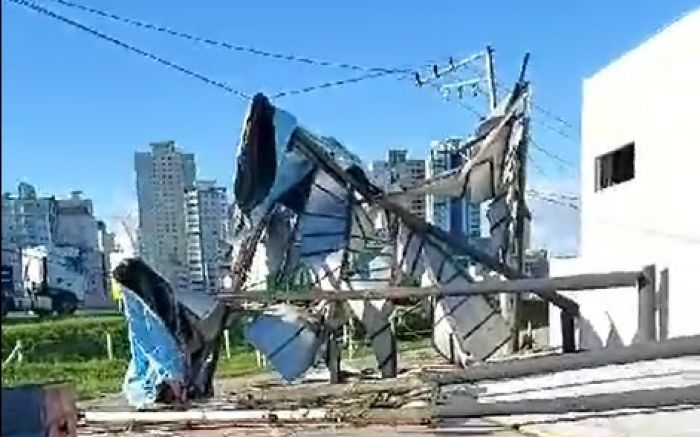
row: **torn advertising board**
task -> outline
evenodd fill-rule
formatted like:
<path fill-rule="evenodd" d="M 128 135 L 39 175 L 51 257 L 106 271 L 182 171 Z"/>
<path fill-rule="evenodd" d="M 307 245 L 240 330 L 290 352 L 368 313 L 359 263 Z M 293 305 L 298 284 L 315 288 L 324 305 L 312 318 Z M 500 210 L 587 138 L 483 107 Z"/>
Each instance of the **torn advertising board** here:
<path fill-rule="evenodd" d="M 292 115 L 274 106 L 261 94 L 254 97 L 244 123 L 238 158 L 235 186 L 237 217 L 235 255 L 240 289 L 247 288 L 245 278 L 256 248 L 260 243 L 266 248 L 268 273 L 279 283 L 292 283 L 300 271 L 309 272 L 314 287 L 341 293 L 347 290 L 381 288 L 408 280 L 419 281 L 425 272 L 431 284 L 443 287 L 457 287 L 465 282 L 483 280 L 483 275 L 470 274 L 464 253 L 456 253 L 449 240 L 392 200 L 402 195 L 389 196 L 369 182 L 362 169 L 360 160 L 334 139 L 316 135 L 300 126 Z M 475 201 L 492 200 L 492 206 L 500 204 L 501 215 L 490 214 L 492 235 L 499 245 L 494 251 L 500 264 L 511 250 L 515 231 L 513 223 L 518 206 L 517 178 L 520 167 L 518 150 L 524 133 L 524 114 L 527 86 L 520 82 L 513 92 L 481 126 L 470 146 L 476 148 L 475 160 L 470 160 L 460 169 L 441 175 L 419 186 L 406 189 L 409 194 L 436 193 L 453 196 L 473 196 Z M 435 345 L 441 353 L 463 364 L 467 359 L 485 359 L 496 351 L 511 335 L 495 304 L 482 296 L 440 299 L 434 304 L 440 316 L 434 334 Z M 396 376 L 396 344 L 390 321 L 394 305 L 388 300 L 347 302 L 350 308 L 363 323 L 373 346 L 379 369 L 384 377 Z M 346 316 L 339 303 L 319 302 L 311 311 L 317 315 L 316 336 L 326 335 L 343 324 Z M 291 345 L 300 328 L 292 324 L 279 323 L 274 330 L 261 327 L 261 319 L 253 321 L 250 330 L 257 332 L 251 343 L 265 352 L 264 337 L 273 335 L 278 343 Z M 317 349 L 310 347 L 298 363 L 313 363 Z M 265 324 L 274 315 L 266 314 Z"/>
<path fill-rule="evenodd" d="M 174 402 L 213 395 L 212 382 L 218 359 L 223 330 L 231 323 L 232 310 L 210 296 L 199 293 L 174 293 L 170 285 L 141 259 L 125 259 L 114 271 L 114 278 L 124 286 L 125 313 L 129 334 L 131 357 L 123 388 L 129 404 L 141 408 L 159 401 Z"/>

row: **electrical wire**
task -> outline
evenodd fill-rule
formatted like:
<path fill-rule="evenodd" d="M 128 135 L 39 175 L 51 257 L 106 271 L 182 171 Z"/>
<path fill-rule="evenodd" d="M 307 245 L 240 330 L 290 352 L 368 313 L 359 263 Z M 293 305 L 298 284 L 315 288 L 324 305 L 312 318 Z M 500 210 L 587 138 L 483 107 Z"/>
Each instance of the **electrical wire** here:
<path fill-rule="evenodd" d="M 227 83 L 211 79 L 202 74 L 182 66 L 178 64 L 136 47 L 123 41 L 83 24 L 45 8 L 36 3 L 24 0 L 5 0 L 23 6 L 45 16 L 55 19 L 122 48 L 166 66 L 188 76 L 225 91 L 246 100 L 250 100 L 251 96 L 241 91 L 234 88 Z"/>
<path fill-rule="evenodd" d="M 179 72 L 248 101 L 252 98 L 249 94 L 236 89 L 227 83 L 210 78 L 202 74 L 130 44 L 69 18 L 47 9 L 35 3 L 25 0 L 5 0 L 26 7 L 38 13 L 55 19 L 104 40 L 173 69 Z M 358 83 L 366 80 L 379 78 L 402 73 L 408 75 L 405 70 L 374 69 L 375 71 L 361 76 L 326 82 L 317 85 L 277 92 L 270 97 L 274 99 L 290 96 L 304 94 L 311 92 L 345 85 Z"/>
<path fill-rule="evenodd" d="M 536 111 L 557 122 L 569 129 L 575 131 L 574 126 L 566 120 L 533 101 L 532 106 Z M 552 125 L 542 121 L 537 118 L 534 121 L 546 128 L 566 138 L 577 142 L 576 138 L 574 138 L 568 133 Z M 504 87 L 500 82 L 494 79 L 494 87 L 499 91 L 503 91 Z M 477 85 L 475 89 L 486 96 L 488 93 L 481 86 Z M 467 68 L 472 69 L 472 71 L 480 74 L 484 74 L 472 65 L 467 65 Z M 578 135 L 576 135 L 577 139 Z"/>
<path fill-rule="evenodd" d="M 90 13 L 101 17 L 120 22 L 136 27 L 161 33 L 191 41 L 238 52 L 246 53 L 257 56 L 323 67 L 329 67 L 363 72 L 393 74 L 400 73 L 412 73 L 412 68 L 397 68 L 365 67 L 348 63 L 319 60 L 297 55 L 272 52 L 209 38 L 201 37 L 186 32 L 175 30 L 171 28 L 146 22 L 136 19 L 125 17 L 99 9 L 64 0 L 46 0 L 71 8 Z"/>
<path fill-rule="evenodd" d="M 551 159 L 571 169 L 576 169 L 577 167 L 571 162 L 551 151 L 542 146 L 531 137 L 533 136 L 529 136 L 529 141 L 533 148 L 537 150 L 545 155 Z"/>

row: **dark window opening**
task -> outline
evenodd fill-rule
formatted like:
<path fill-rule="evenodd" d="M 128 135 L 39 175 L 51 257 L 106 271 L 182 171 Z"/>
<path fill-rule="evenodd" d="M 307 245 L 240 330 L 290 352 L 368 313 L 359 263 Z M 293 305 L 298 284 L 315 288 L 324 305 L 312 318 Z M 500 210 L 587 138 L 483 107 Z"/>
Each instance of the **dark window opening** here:
<path fill-rule="evenodd" d="M 635 177 L 635 144 L 632 142 L 618 149 L 596 158 L 595 164 L 596 182 L 595 190 L 599 191 L 624 182 L 631 180 Z"/>

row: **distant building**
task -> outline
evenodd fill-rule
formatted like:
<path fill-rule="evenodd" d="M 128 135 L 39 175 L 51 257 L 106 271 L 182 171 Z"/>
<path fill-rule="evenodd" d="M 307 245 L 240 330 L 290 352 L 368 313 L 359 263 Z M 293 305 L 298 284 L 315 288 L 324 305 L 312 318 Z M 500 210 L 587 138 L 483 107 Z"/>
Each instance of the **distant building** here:
<path fill-rule="evenodd" d="M 639 270 L 646 265 L 656 265 L 657 284 L 667 278 L 668 301 L 658 301 L 662 312 L 667 307 L 667 317 L 658 317 L 657 332 L 660 338 L 700 334 L 697 311 L 700 237 L 697 204 L 700 125 L 697 119 L 697 105 L 700 100 L 700 55 L 700 8 L 697 8 L 583 81 L 581 141 L 581 210 L 580 257 L 551 261 L 552 276 L 582 273 Z M 582 347 L 595 348 L 632 344 L 638 332 L 639 298 L 636 287 L 611 290 L 596 290 L 566 294 L 579 303 L 583 323 L 577 324 Z M 559 310 L 550 311 L 550 343 L 561 345 Z"/>
<path fill-rule="evenodd" d="M 18 187 L 18 193 L 15 197 L 9 193 L 2 194 L 2 243 L 23 247 L 53 244 L 52 236 L 55 232 L 57 210 L 55 197 L 38 197 L 35 189 L 32 185 L 25 183 L 20 183 Z"/>
<path fill-rule="evenodd" d="M 187 262 L 190 281 L 193 290 L 215 293 L 220 289 L 223 273 L 228 224 L 228 206 L 225 188 L 216 185 L 216 181 L 197 181 L 195 188 L 187 191 L 186 197 Z"/>
<path fill-rule="evenodd" d="M 151 143 L 151 152 L 136 152 L 135 157 L 135 165 L 139 216 L 138 239 L 138 251 L 141 257 L 166 279 L 176 289 L 187 289 L 189 282 L 189 271 L 187 267 L 186 202 L 186 192 L 195 188 L 196 169 L 194 155 L 177 149 L 173 141 Z"/>
<path fill-rule="evenodd" d="M 98 221 L 94 216 L 93 201 L 83 197 L 81 191 L 73 191 L 68 199 L 56 199 L 56 231 L 53 239 L 54 247 L 59 248 L 66 248 L 69 252 L 78 249 L 81 268 L 85 275 L 86 290 L 84 300 L 84 306 L 88 308 L 111 307 L 113 304 L 109 297 L 108 267 L 105 262 L 105 254 L 100 248 L 100 234 Z M 49 252 L 49 256 L 60 256 L 58 251 L 53 250 Z"/>
<path fill-rule="evenodd" d="M 408 152 L 403 149 L 391 149 L 388 153 L 386 161 L 380 160 L 372 162 L 369 167 L 368 176 L 373 182 L 386 191 L 391 191 L 392 188 L 397 186 L 404 187 L 410 186 L 426 179 L 426 167 L 425 160 L 419 159 L 408 159 Z M 405 202 L 405 207 L 409 209 L 412 213 L 422 218 L 426 216 L 425 196 L 421 195 L 412 197 Z"/>
<path fill-rule="evenodd" d="M 98 230 L 97 221 L 93 214 L 93 205 L 91 200 L 82 198 L 82 193 L 79 191 L 73 191 L 70 198 L 56 200 L 56 226 L 55 237 L 53 243 L 58 246 L 71 246 L 76 247 L 82 250 L 98 250 Z"/>
<path fill-rule="evenodd" d="M 112 262 L 114 254 L 120 250 L 116 242 L 116 237 L 114 233 L 107 230 L 106 224 L 102 221 L 97 221 L 98 235 L 98 251 L 102 254 L 103 268 L 105 273 L 106 271 L 105 280 L 105 289 L 107 294 L 111 286 L 110 281 L 111 277 L 111 273 L 116 265 Z"/>
<path fill-rule="evenodd" d="M 481 211 L 480 204 L 470 202 L 463 198 L 451 198 L 442 196 L 426 195 L 427 209 L 427 221 L 451 234 L 471 239 L 481 238 Z M 463 143 L 460 138 L 452 138 L 439 142 L 435 141 L 431 145 L 430 156 L 427 163 L 427 177 L 429 178 L 446 171 L 458 168 L 464 164 L 464 156 L 460 150 Z"/>
<path fill-rule="evenodd" d="M 49 258 L 48 262 L 62 263 L 66 257 L 77 260 L 76 269 L 84 274 L 86 288 L 83 303 L 84 307 L 103 307 L 112 305 L 107 296 L 106 280 L 108 271 L 104 261 L 104 253 L 99 244 L 98 223 L 93 214 L 92 200 L 83 198 L 81 191 L 74 191 L 69 198 L 44 197 L 39 198 L 34 187 L 26 183 L 20 183 L 18 189 L 18 195 L 3 194 L 2 212 L 3 265 L 11 265 L 15 283 L 21 285 L 22 275 L 19 251 L 30 248 L 44 247 Z"/>

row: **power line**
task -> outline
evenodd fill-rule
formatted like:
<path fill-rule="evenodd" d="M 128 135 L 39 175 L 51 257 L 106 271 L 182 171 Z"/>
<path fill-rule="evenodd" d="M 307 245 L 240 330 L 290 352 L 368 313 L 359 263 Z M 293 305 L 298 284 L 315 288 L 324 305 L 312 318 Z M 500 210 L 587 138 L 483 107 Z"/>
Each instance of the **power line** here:
<path fill-rule="evenodd" d="M 576 169 L 576 166 L 571 162 L 562 157 L 555 153 L 550 151 L 539 144 L 530 136 L 529 139 L 530 143 L 533 147 L 535 149 L 539 151 L 544 154 L 551 159 L 560 163 L 572 169 Z"/>
<path fill-rule="evenodd" d="M 191 41 L 238 52 L 246 53 L 262 57 L 294 62 L 323 67 L 330 67 L 349 70 L 366 72 L 391 74 L 400 73 L 412 73 L 410 68 L 397 68 L 365 67 L 348 63 L 319 60 L 301 56 L 267 51 L 214 39 L 196 36 L 189 33 L 131 18 L 125 17 L 99 9 L 64 0 L 47 0 L 61 5 L 93 14 L 101 17 L 120 22 L 136 27 L 161 33 Z"/>
<path fill-rule="evenodd" d="M 575 210 L 579 210 L 579 206 L 572 202 L 564 200 L 559 199 L 554 196 L 549 196 L 538 192 L 534 190 L 527 190 L 527 194 L 536 199 L 540 200 L 561 206 L 563 206 Z"/>
<path fill-rule="evenodd" d="M 546 174 L 544 170 L 534 159 L 531 155 L 532 154 L 528 154 L 527 158 L 535 170 L 541 175 L 545 177 L 546 177 Z"/>
<path fill-rule="evenodd" d="M 44 8 L 38 4 L 23 0 L 6 0 L 24 6 L 44 15 L 58 20 L 111 43 L 176 70 L 186 75 L 235 95 L 249 101 L 252 97 L 246 93 L 238 90 L 224 82 L 212 79 L 202 74 L 134 46 L 81 23 Z M 338 80 L 325 82 L 321 84 L 302 88 L 283 91 L 275 93 L 271 98 L 277 98 L 308 93 L 314 91 L 326 89 L 344 85 L 357 83 L 367 80 L 391 75 L 400 74 L 400 70 L 377 69 L 376 71 L 361 76 Z"/>
<path fill-rule="evenodd" d="M 527 191 L 538 195 L 550 197 L 557 198 L 570 201 L 574 201 L 577 202 L 581 200 L 579 196 L 560 193 L 554 192 L 545 192 L 535 189 L 530 189 Z"/>
<path fill-rule="evenodd" d="M 6 0 L 8 1 L 28 8 L 38 13 L 62 22 L 127 50 L 131 52 L 150 59 L 186 75 L 235 95 L 246 100 L 250 100 L 251 96 L 234 88 L 227 83 L 211 79 L 199 73 L 129 44 L 69 18 L 56 13 L 41 6 L 35 3 L 24 0 Z"/>
<path fill-rule="evenodd" d="M 325 82 L 317 85 L 296 89 L 289 90 L 278 92 L 270 96 L 271 99 L 275 99 L 295 95 L 305 94 L 311 92 L 324 89 L 327 89 L 339 86 L 361 82 L 367 80 L 390 76 L 398 74 L 399 73 L 386 70 L 385 72 L 376 72 L 346 79 Z"/>
<path fill-rule="evenodd" d="M 533 102 L 532 107 L 537 111 L 561 124 L 574 132 L 575 129 L 571 123 L 535 102 Z M 535 118 L 535 121 L 544 127 L 570 140 L 575 141 L 575 139 L 568 133 L 552 125 Z M 494 78 L 494 85 L 498 91 L 503 91 L 504 86 Z M 486 91 L 479 85 L 475 85 L 477 92 L 487 95 Z M 481 72 L 472 65 L 467 65 L 466 67 L 477 73 L 481 74 Z"/>

